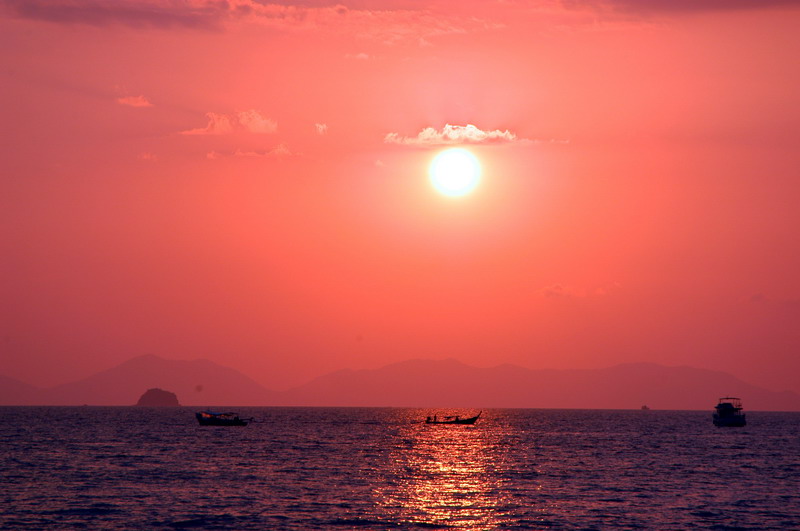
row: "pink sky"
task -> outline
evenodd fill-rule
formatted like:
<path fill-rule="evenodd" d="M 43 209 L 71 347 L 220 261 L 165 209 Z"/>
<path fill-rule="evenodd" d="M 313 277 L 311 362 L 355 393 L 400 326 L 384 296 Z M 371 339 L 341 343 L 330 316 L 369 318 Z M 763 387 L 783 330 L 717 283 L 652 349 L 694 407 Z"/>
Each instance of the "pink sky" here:
<path fill-rule="evenodd" d="M 725 370 L 757 385 L 800 392 L 800 60 L 800 2 L 761 0 L 640 0 L 304 3 L 296 7 L 245 0 L 201 1 L 0 0 L 2 175 L 0 182 L 0 373 L 39 385 L 64 383 L 147 352 L 172 359 L 208 358 L 244 371 L 266 386 L 281 388 L 336 369 L 377 367 L 409 358 L 456 358 L 479 367 L 510 363 L 532 368 L 593 368 L 636 360 Z M 483 179 L 475 192 L 458 199 L 439 196 L 428 183 L 427 164 L 448 141 L 448 131 L 466 141 L 483 166 Z"/>

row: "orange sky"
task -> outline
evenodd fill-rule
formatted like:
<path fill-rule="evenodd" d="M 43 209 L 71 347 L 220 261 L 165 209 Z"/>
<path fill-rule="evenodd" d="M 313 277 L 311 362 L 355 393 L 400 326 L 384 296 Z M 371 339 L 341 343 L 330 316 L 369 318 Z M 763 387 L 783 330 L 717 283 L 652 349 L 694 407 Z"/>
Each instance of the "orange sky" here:
<path fill-rule="evenodd" d="M 244 0 L 200 1 L 0 0 L 2 175 L 0 182 L 0 373 L 43 386 L 89 375 L 145 352 L 176 359 L 206 358 L 241 369 L 266 386 L 281 388 L 338 368 L 371 368 L 410 358 L 455 358 L 479 366 L 513 363 L 532 368 L 603 367 L 632 360 L 721 369 L 764 387 L 800 391 L 800 104 L 800 2 L 772 0 L 632 0 L 309 2 L 293 6 Z M 463 134 L 484 168 L 477 190 L 461 198 L 440 197 L 428 183 L 427 165 L 447 143 L 447 131 Z"/>

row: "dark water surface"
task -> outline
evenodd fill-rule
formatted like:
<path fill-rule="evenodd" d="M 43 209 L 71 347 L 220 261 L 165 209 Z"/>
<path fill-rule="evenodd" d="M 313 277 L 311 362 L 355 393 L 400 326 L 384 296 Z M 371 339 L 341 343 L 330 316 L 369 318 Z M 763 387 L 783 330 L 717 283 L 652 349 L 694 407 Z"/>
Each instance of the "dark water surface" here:
<path fill-rule="evenodd" d="M 405 409 L 302 408 L 239 408 L 239 413 L 264 421 L 245 427 L 198 427 L 191 408 L 1 407 L 0 434 L 0 528 L 249 529 L 631 529 L 800 529 L 800 413 L 749 413 L 745 428 L 714 428 L 710 412 L 534 410 L 487 410 L 475 426 L 432 426 L 420 422 L 429 414 L 447 412 Z"/>

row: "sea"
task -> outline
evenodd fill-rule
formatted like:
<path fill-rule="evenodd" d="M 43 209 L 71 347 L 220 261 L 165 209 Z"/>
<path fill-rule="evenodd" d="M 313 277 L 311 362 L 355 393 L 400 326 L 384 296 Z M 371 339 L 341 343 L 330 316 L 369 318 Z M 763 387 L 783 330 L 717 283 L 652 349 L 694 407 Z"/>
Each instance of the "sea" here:
<path fill-rule="evenodd" d="M 195 421 L 195 408 L 85 407 L 0 407 L 0 529 L 228 529 L 325 530 L 446 529 L 451 530 L 604 529 L 800 529 L 800 413 L 749 412 L 746 428 L 718 428 L 712 425 L 711 411 L 485 409 L 475 425 L 430 425 L 423 422 L 428 415 L 475 415 L 475 410 L 375 408 L 237 408 L 239 416 L 255 418 L 247 427 L 202 427 Z"/>

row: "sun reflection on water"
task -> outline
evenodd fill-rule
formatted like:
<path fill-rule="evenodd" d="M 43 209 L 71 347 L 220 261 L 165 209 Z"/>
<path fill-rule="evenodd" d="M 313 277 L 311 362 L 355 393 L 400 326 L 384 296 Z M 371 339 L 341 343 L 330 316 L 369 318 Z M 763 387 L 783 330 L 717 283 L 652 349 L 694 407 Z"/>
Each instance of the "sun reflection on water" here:
<path fill-rule="evenodd" d="M 474 426 L 452 425 L 427 425 L 423 423 L 413 423 L 402 427 L 398 445 L 392 449 L 385 481 L 374 492 L 376 501 L 388 519 L 395 522 L 433 526 L 446 526 L 452 528 L 489 529 L 501 527 L 506 520 L 503 516 L 510 502 L 503 477 L 504 451 L 500 433 L 479 423 Z"/>

